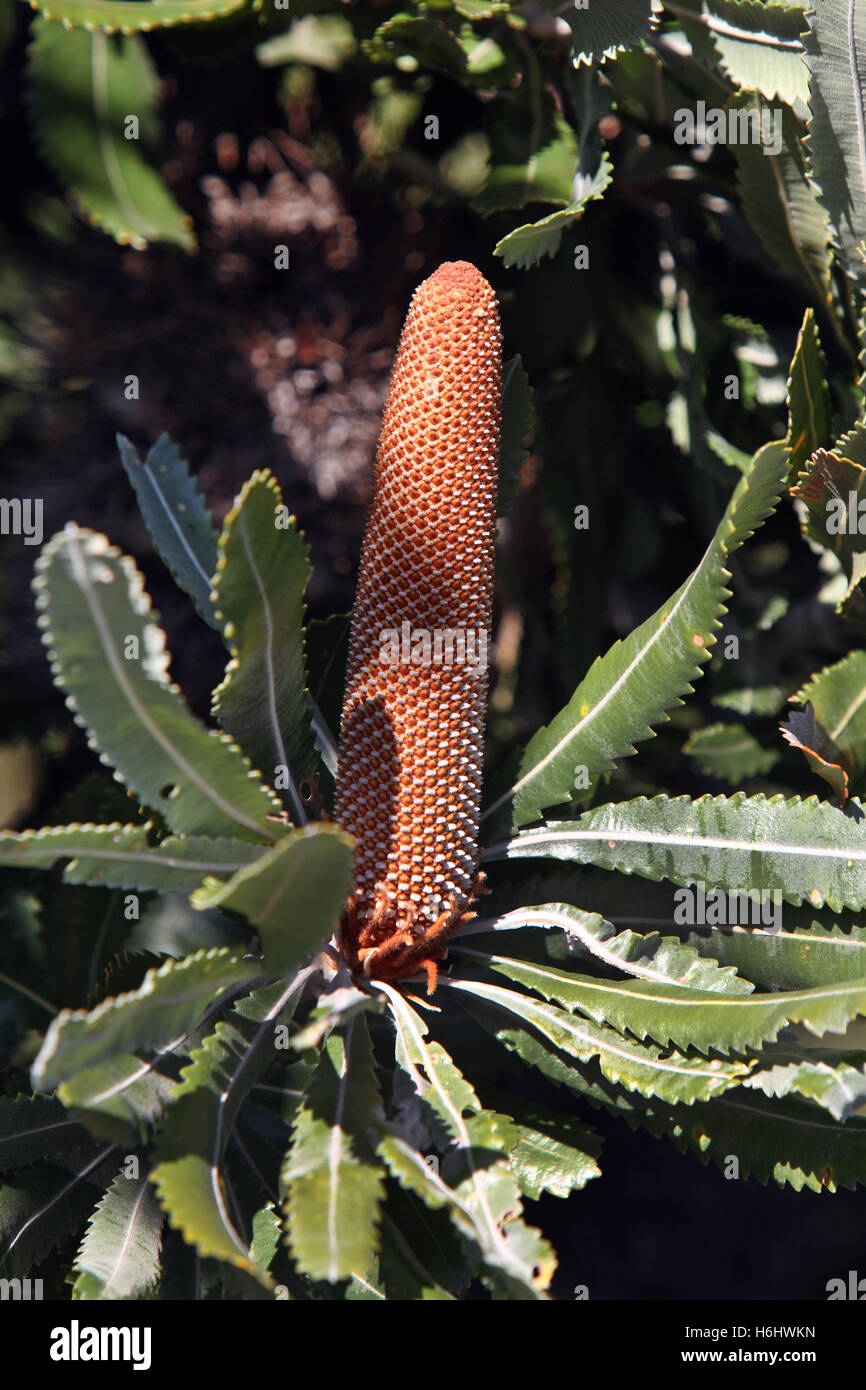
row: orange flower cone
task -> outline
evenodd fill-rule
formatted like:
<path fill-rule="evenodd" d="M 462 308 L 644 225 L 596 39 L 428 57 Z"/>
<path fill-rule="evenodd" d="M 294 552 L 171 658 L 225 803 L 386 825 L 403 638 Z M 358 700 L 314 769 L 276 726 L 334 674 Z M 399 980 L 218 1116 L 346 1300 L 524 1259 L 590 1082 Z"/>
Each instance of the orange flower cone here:
<path fill-rule="evenodd" d="M 387 397 L 353 615 L 337 774 L 336 820 L 356 838 L 356 879 L 341 927 L 341 950 L 352 967 L 377 978 L 399 978 L 425 968 L 432 992 L 444 942 L 464 918 L 481 881 L 477 871 L 483 741 L 487 696 L 487 643 L 491 621 L 501 396 L 501 338 L 496 298 L 486 279 L 469 262 L 445 263 L 415 291 L 405 323 Z"/>

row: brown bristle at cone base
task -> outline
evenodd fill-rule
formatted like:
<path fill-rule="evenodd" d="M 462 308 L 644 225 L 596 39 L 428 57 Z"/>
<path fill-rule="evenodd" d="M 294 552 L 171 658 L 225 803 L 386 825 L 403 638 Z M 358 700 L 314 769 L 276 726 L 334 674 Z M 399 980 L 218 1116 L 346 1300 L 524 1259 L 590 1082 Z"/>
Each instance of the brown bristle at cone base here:
<path fill-rule="evenodd" d="M 443 910 L 432 923 L 422 918 L 394 927 L 393 905 L 386 890 L 382 890 L 373 911 L 359 912 L 357 894 L 349 897 L 341 922 L 339 936 L 341 952 L 352 970 L 366 978 L 395 980 L 426 972 L 428 996 L 435 992 L 438 981 L 438 962 L 447 957 L 446 942 L 462 924 L 474 918 L 476 913 L 455 902 Z M 470 899 L 490 892 L 485 885 L 483 872 L 479 871 L 473 882 Z"/>

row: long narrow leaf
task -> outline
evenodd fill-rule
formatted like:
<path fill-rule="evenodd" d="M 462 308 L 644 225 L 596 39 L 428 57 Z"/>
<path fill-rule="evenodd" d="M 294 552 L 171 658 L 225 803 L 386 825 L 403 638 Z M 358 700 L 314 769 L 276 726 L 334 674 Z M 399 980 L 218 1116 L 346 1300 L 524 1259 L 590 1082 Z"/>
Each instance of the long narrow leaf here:
<path fill-rule="evenodd" d="M 738 485 L 705 556 L 691 576 L 661 609 L 623 641 L 617 641 L 602 658 L 597 659 L 565 708 L 531 740 L 522 757 L 517 781 L 486 808 L 482 820 L 512 802 L 513 828 L 537 819 L 544 808 L 567 800 L 575 787 L 576 767 L 584 768 L 589 779 L 611 768 L 617 758 L 634 753 L 634 742 L 652 736 L 652 725 L 662 720 L 669 708 L 680 703 L 708 659 L 725 606 L 728 556 L 757 528 L 777 503 L 786 469 L 786 445 L 774 442 L 758 452 Z"/>
<path fill-rule="evenodd" d="M 626 973 L 648 981 L 671 982 L 693 988 L 734 995 L 749 994 L 753 988 L 751 982 L 739 978 L 731 967 L 719 968 L 715 961 L 703 959 L 693 947 L 685 946 L 675 937 L 639 936 L 630 929 L 617 933 L 615 927 L 597 912 L 587 912 L 566 903 L 547 903 L 536 907 L 520 908 L 489 921 L 484 919 L 469 923 L 451 942 L 451 948 L 459 954 L 467 939 L 487 931 L 498 934 L 530 927 L 562 931 L 567 937 L 570 951 L 575 947 Z"/>
<path fill-rule="evenodd" d="M 266 1288 L 273 1287 L 270 1279 L 230 1217 L 223 1161 L 238 1109 L 275 1055 L 278 1030 L 290 1021 L 310 971 L 303 971 L 287 982 L 283 980 L 259 990 L 237 1003 L 216 1029 L 191 1056 L 159 1136 L 157 1165 L 150 1176 L 169 1220 L 202 1255 L 218 1258 L 250 1275 Z"/>
<path fill-rule="evenodd" d="M 140 1049 L 157 1050 L 194 1025 L 210 1004 L 226 989 L 254 978 L 262 970 L 259 961 L 242 960 L 223 949 L 203 951 L 179 961 L 170 959 L 157 969 L 149 970 L 138 990 L 107 999 L 90 1012 L 63 1010 L 51 1023 L 30 1075 L 35 1089 L 48 1090 L 119 1052 Z"/>
<path fill-rule="evenodd" d="M 861 250 L 866 233 L 866 48 L 866 10 L 858 0 L 816 0 L 807 13 L 808 31 L 804 40 L 806 59 L 811 74 L 810 119 L 807 143 L 812 176 L 820 189 L 848 275 L 862 284 L 866 276 L 866 267 Z"/>
<path fill-rule="evenodd" d="M 866 977 L 866 927 L 826 927 L 822 923 L 805 921 L 799 926 L 793 921 L 779 932 L 754 929 L 735 928 L 731 931 L 709 930 L 708 936 L 696 933 L 687 938 L 690 945 L 722 962 L 728 962 L 759 985 L 773 989 L 799 989 L 833 983 L 850 983 Z"/>
<path fill-rule="evenodd" d="M 111 40 L 101 31 L 68 30 L 40 14 L 33 23 L 33 41 L 29 50 L 30 114 L 36 140 L 44 158 L 92 222 L 122 243 L 143 249 L 153 242 L 171 242 L 191 252 L 195 246 L 191 218 L 178 206 L 156 169 L 147 160 L 142 151 L 157 144 L 156 104 L 159 81 L 142 38 L 134 36 Z M 125 4 L 116 18 L 120 20 L 141 8 L 157 14 L 157 6 Z M 127 122 L 130 112 L 138 122 L 135 138 L 128 138 Z"/>
<path fill-rule="evenodd" d="M 731 997 L 649 981 L 596 980 L 553 968 L 466 949 L 465 957 L 571 1010 L 578 1010 L 599 1024 L 609 1024 L 642 1040 L 650 1037 L 659 1044 L 726 1053 L 758 1049 L 767 1041 L 775 1041 L 782 1027 L 800 1021 L 815 1035 L 843 1031 L 851 1019 L 866 1013 L 866 977 L 852 984 L 825 985 L 806 990 L 769 994 Z"/>
<path fill-rule="evenodd" d="M 191 598 L 200 616 L 212 627 L 218 626 L 210 593 L 217 560 L 217 538 L 210 512 L 177 446 L 166 434 L 162 434 L 143 462 L 128 439 L 118 434 L 117 442 L 123 466 L 134 489 L 140 510 L 154 545 L 176 582 Z"/>
<path fill-rule="evenodd" d="M 681 885 L 704 884 L 706 888 L 779 895 L 773 902 L 774 926 L 783 901 L 834 909 L 866 907 L 866 828 L 862 804 L 851 798 L 844 812 L 817 798 L 750 797 L 738 792 L 733 797 L 670 798 L 664 795 L 602 806 L 572 821 L 556 822 L 522 832 L 513 839 L 490 848 L 486 858 L 541 856 L 594 864 L 656 880 L 664 878 Z M 688 915 L 692 904 L 683 900 L 681 925 L 701 925 Z M 738 922 L 743 906 L 737 901 Z M 762 908 L 772 905 L 767 897 Z"/>
<path fill-rule="evenodd" d="M 364 1017 L 358 1015 L 348 1023 L 344 1036 L 333 1033 L 325 1044 L 306 1099 L 297 1114 L 292 1143 L 283 1165 L 282 1180 L 287 1192 L 286 1209 L 288 1239 L 299 1267 L 311 1277 L 335 1282 L 367 1268 L 378 1247 L 379 1206 L 384 1195 L 383 1173 L 371 1150 L 367 1132 L 381 1125 L 379 1093 L 374 1070 L 372 1048 Z"/>
<path fill-rule="evenodd" d="M 520 1141 L 520 1132 L 508 1118 L 483 1109 L 475 1093 L 440 1042 L 427 1042 L 427 1027 L 399 990 L 381 981 L 375 985 L 387 995 L 397 1034 L 397 1061 L 410 1078 L 415 1089 L 438 1116 L 451 1142 L 434 1186 L 440 1194 L 439 1205 L 449 1203 L 459 1229 L 473 1241 L 493 1279 L 523 1297 L 544 1298 L 555 1267 L 555 1257 L 546 1242 L 520 1219 L 519 1182 L 507 1159 Z M 425 1166 L 422 1157 L 410 1149 L 411 1161 L 399 1141 L 384 1140 L 382 1151 L 396 1175 L 427 1201 L 432 1190 L 426 1181 L 413 1188 L 412 1175 Z"/>
<path fill-rule="evenodd" d="M 47 19 L 60 21 L 64 29 L 79 27 L 90 30 L 98 29 L 108 33 L 121 32 L 125 34 L 213 19 L 230 14 L 242 8 L 248 0 L 39 0 L 38 5 L 34 4 Z"/>
<path fill-rule="evenodd" d="M 313 771 L 316 759 L 305 694 L 306 682 L 303 623 L 303 595 L 309 575 L 308 548 L 296 525 L 277 526 L 283 510 L 280 489 L 270 473 L 256 471 L 245 484 L 220 536 L 214 598 L 231 656 L 223 682 L 214 692 L 213 711 L 223 728 L 234 737 L 267 782 L 283 791 L 296 824 L 306 824 L 307 816 L 299 788 L 303 779 Z"/>
<path fill-rule="evenodd" d="M 632 1091 L 674 1102 L 690 1103 L 710 1098 L 740 1083 L 750 1068 L 741 1064 L 674 1055 L 666 1056 L 656 1047 L 626 1040 L 611 1028 L 573 1017 L 561 1009 L 537 1001 L 519 992 L 480 981 L 442 980 L 449 990 L 472 996 L 513 1014 L 532 1027 L 553 1046 L 582 1062 L 597 1058 L 603 1075 Z"/>
<path fill-rule="evenodd" d="M 73 1267 L 77 1277 L 73 1290 L 73 1297 L 85 1300 L 141 1299 L 152 1288 L 159 1276 L 164 1219 L 145 1174 L 134 1179 L 121 1171 L 92 1214 L 87 1231 L 80 1245 Z"/>
<path fill-rule="evenodd" d="M 279 800 L 262 786 L 241 753 L 227 737 L 205 729 L 189 712 L 178 689 L 170 682 L 164 636 L 154 617 L 138 569 L 102 536 L 70 524 L 46 545 L 37 563 L 36 592 L 44 640 L 50 651 L 53 672 L 78 720 L 89 729 L 91 743 L 140 799 L 160 812 L 175 832 L 276 842 L 278 836 L 265 817 L 280 810 Z"/>
<path fill-rule="evenodd" d="M 149 845 L 146 825 L 71 825 L 22 832 L 0 831 L 0 866 L 49 869 L 61 860 L 67 860 L 63 873 L 63 882 L 105 886 L 181 892 L 194 890 L 206 876 L 229 876 L 255 861 L 266 849 L 244 841 L 194 836 L 166 838 L 157 846 Z"/>

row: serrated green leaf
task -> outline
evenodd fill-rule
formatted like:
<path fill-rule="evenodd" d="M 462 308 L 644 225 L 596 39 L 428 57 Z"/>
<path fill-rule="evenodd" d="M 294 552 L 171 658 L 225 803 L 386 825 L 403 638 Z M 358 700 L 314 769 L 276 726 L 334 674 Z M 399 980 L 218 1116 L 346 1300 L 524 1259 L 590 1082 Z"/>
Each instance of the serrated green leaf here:
<path fill-rule="evenodd" d="M 466 1143 L 466 1135 L 463 1117 L 466 1111 L 479 1113 L 483 1107 L 473 1088 L 456 1066 L 446 1049 L 438 1041 L 426 1042 L 427 1026 L 399 990 L 382 981 L 375 981 L 372 986 L 387 995 L 396 1030 L 396 1058 L 398 1064 L 408 1075 L 417 1094 L 437 1115 L 450 1142 Z"/>
<path fill-rule="evenodd" d="M 114 1146 L 109 1145 L 99 1149 L 91 1158 L 77 1163 L 71 1175 L 51 1164 L 16 1176 L 16 1180 L 0 1184 L 0 1274 L 7 1277 L 23 1277 L 50 1252 L 80 1226 L 92 1208 L 93 1197 L 90 1182 L 114 1152 Z"/>
<path fill-rule="evenodd" d="M 193 1051 L 174 1094 L 158 1140 L 158 1163 L 151 1175 L 171 1224 L 182 1232 L 186 1241 L 196 1246 L 202 1256 L 213 1255 L 254 1276 L 266 1288 L 272 1284 L 256 1251 L 261 1249 L 262 1231 L 257 1245 L 255 1226 L 250 1251 L 229 1216 L 229 1194 L 223 1161 L 238 1110 L 277 1052 L 280 1030 L 288 1025 L 311 971 L 302 971 L 289 981 L 282 980 L 258 990 L 236 1003 L 197 1050 Z"/>
<path fill-rule="evenodd" d="M 521 1230 L 536 1234 L 519 1222 L 506 1222 L 503 1231 L 490 1221 L 486 1223 L 427 1165 L 421 1155 L 397 1135 L 386 1135 L 380 1145 L 380 1152 L 392 1174 L 406 1190 L 415 1194 L 434 1210 L 446 1209 L 459 1232 L 477 1249 L 486 1267 L 515 1297 L 547 1300 L 545 1288 L 552 1274 L 549 1248 L 536 1248 L 533 1274 L 532 1254 L 521 1247 L 520 1236 Z M 518 1189 L 516 1181 L 512 1178 L 515 1194 Z"/>
<path fill-rule="evenodd" d="M 852 1062 L 843 1056 L 834 1055 L 831 1061 L 802 1056 L 787 1059 L 771 1050 L 766 1060 L 762 1054 L 762 1067 L 753 1073 L 746 1083 L 751 1089 L 759 1090 L 769 1097 L 787 1096 L 793 1093 L 813 1101 L 829 1112 L 837 1120 L 843 1120 L 866 1105 L 866 1071 L 863 1054 L 851 1054 Z"/>
<path fill-rule="evenodd" d="M 199 836 L 168 837 L 155 846 L 148 843 L 148 825 L 72 825 L 20 832 L 0 831 L 0 866 L 49 869 L 60 860 L 68 860 L 63 871 L 63 882 L 101 886 L 184 892 L 197 887 L 205 876 L 230 875 L 256 861 L 265 849 L 248 842 Z"/>
<path fill-rule="evenodd" d="M 142 462 L 130 441 L 120 434 L 116 437 L 122 463 L 136 496 L 140 510 L 155 548 L 176 582 L 191 598 L 200 616 L 213 628 L 219 626 L 210 596 L 212 579 L 217 566 L 217 537 L 210 512 L 176 444 L 164 432 Z"/>
<path fill-rule="evenodd" d="M 730 1172 L 730 1158 L 736 1158 L 738 1178 L 754 1177 L 765 1184 L 772 1178 L 781 1186 L 788 1184 L 799 1192 L 804 1186 L 816 1192 L 866 1184 L 866 1122 L 853 1119 L 845 1123 L 834 1120 L 816 1105 L 795 1096 L 775 1100 L 749 1093 L 742 1086 L 737 1092 L 718 1098 L 709 1105 L 696 1105 L 691 1112 L 635 1100 L 632 1115 L 625 1115 L 631 1124 L 641 1124 L 657 1136 L 667 1135 L 681 1152 L 692 1151 L 704 1165 L 712 1161 L 723 1171 Z"/>
<path fill-rule="evenodd" d="M 573 34 L 573 56 L 575 64 L 592 62 L 633 46 L 650 35 L 652 20 L 652 0 L 616 0 L 616 4 L 600 4 L 590 1 L 579 6 L 570 5 L 562 11 Z"/>
<path fill-rule="evenodd" d="M 805 27 L 803 8 L 789 3 L 765 3 L 761 0 L 690 0 L 686 0 L 686 7 L 695 11 L 695 20 L 684 20 L 684 28 L 701 59 L 717 67 L 735 89 L 748 89 L 761 93 L 769 102 L 777 98 L 805 112 L 809 96 L 809 74 L 803 58 L 803 47 L 800 35 Z M 696 23 L 704 31 L 701 37 L 696 31 Z"/>
<path fill-rule="evenodd" d="M 619 931 L 598 912 L 588 912 L 567 903 L 550 902 L 539 906 L 522 907 L 490 920 L 483 919 L 471 923 L 452 939 L 451 948 L 458 953 L 469 938 L 489 931 L 494 935 L 529 927 L 561 931 L 566 937 L 568 951 L 580 950 L 609 966 L 642 979 L 673 983 L 723 994 L 739 995 L 752 993 L 753 984 L 736 976 L 729 966 L 721 970 L 713 960 L 703 959 L 693 947 L 685 946 L 676 937 L 660 936 L 657 931 L 643 937 L 630 929 Z M 616 896 L 625 907 L 626 884 L 616 883 Z M 673 920 L 669 909 L 662 919 L 667 924 Z M 642 900 L 646 898 L 645 885 L 640 885 Z M 587 891 L 582 881 L 581 892 Z"/>
<path fill-rule="evenodd" d="M 852 1019 L 866 1012 L 866 976 L 853 983 L 827 985 L 805 990 L 768 995 L 730 996 L 650 981 L 595 980 L 546 965 L 539 965 L 465 948 L 461 953 L 476 963 L 532 990 L 574 1012 L 575 1008 L 599 1024 L 609 1024 L 642 1040 L 649 1037 L 664 1047 L 671 1043 L 678 1047 L 725 1053 L 759 1049 L 765 1042 L 775 1042 L 781 1029 L 790 1023 L 801 1022 L 815 1035 L 843 1031 Z"/>
<path fill-rule="evenodd" d="M 494 1281 L 503 1279 L 507 1287 L 535 1298 L 544 1297 L 555 1267 L 555 1257 L 547 1244 L 519 1219 L 520 1205 L 517 1178 L 508 1165 L 508 1156 L 519 1143 L 519 1133 L 508 1117 L 483 1110 L 477 1095 L 439 1040 L 427 1042 L 427 1026 L 397 988 L 378 980 L 373 985 L 387 995 L 397 1033 L 396 1060 L 411 1080 L 417 1094 L 436 1114 L 449 1141 L 438 1181 L 457 1215 L 457 1228 L 476 1245 Z M 474 1229 L 469 1231 L 459 1212 L 470 1215 Z M 424 1189 L 417 1193 L 427 1200 Z"/>
<path fill-rule="evenodd" d="M 35 20 L 28 58 L 30 118 L 41 154 L 90 220 L 120 242 L 142 250 L 152 242 L 171 242 L 190 252 L 196 247 L 191 218 L 177 205 L 157 171 L 147 162 L 141 151 L 157 144 L 156 106 L 158 79 L 143 41 L 136 36 L 111 41 L 103 31 L 67 30 L 40 14 Z M 139 120 L 138 138 L 126 138 L 126 118 L 130 113 Z M 144 8 L 158 14 L 157 5 L 124 5 L 126 16 Z"/>
<path fill-rule="evenodd" d="M 563 233 L 573 223 L 580 219 L 591 201 L 602 198 L 613 177 L 613 166 L 606 151 L 602 151 L 599 165 L 592 174 L 577 173 L 573 180 L 571 201 L 566 206 L 534 223 L 518 227 L 501 239 L 494 248 L 494 255 L 500 257 L 508 268 L 517 267 L 527 269 L 535 265 L 545 256 L 555 256 L 559 249 Z"/>
<path fill-rule="evenodd" d="M 722 779 L 737 787 L 744 779 L 767 774 L 779 759 L 780 750 L 763 747 L 744 725 L 716 723 L 695 731 L 683 746 L 683 752 L 693 757 L 705 775 Z"/>
<path fill-rule="evenodd" d="M 162 1112 L 177 1082 L 159 1070 L 159 1065 L 173 1049 L 167 1048 L 151 1061 L 145 1061 L 133 1054 L 123 1053 L 111 1057 L 97 1065 L 78 1072 L 58 1087 L 56 1096 L 90 1130 L 100 1137 L 127 1135 L 130 1129 L 140 1140 L 144 1140 L 152 1123 Z"/>
<path fill-rule="evenodd" d="M 186 1242 L 196 1246 L 201 1256 L 218 1259 L 250 1275 L 266 1289 L 273 1289 L 273 1280 L 254 1260 L 249 1249 L 234 1230 L 228 1215 L 226 1190 L 220 1175 L 213 1170 L 206 1159 L 193 1153 L 170 1162 L 160 1163 L 149 1175 L 156 1188 L 158 1199 L 170 1225 L 181 1232 Z"/>
<path fill-rule="evenodd" d="M 536 820 L 545 807 L 566 801 L 574 790 L 578 766 L 586 769 L 589 778 L 610 769 L 618 758 L 633 753 L 635 741 L 652 736 L 652 725 L 661 721 L 670 707 L 680 704 L 711 653 L 727 595 L 727 557 L 757 528 L 777 503 L 786 466 L 785 444 L 773 443 L 760 450 L 738 485 L 701 563 L 675 594 L 650 619 L 596 660 L 564 709 L 533 737 L 523 754 L 517 781 L 488 805 L 482 814 L 482 821 L 512 802 L 512 827 Z"/>
<path fill-rule="evenodd" d="M 86 1131 L 68 1115 L 62 1104 L 56 1098 L 19 1096 L 15 1099 L 0 1099 L 0 1172 L 22 1167 L 55 1153 L 71 1148 L 87 1138 Z"/>
<path fill-rule="evenodd" d="M 775 990 L 806 988 L 831 983 L 850 983 L 866 976 L 866 927 L 825 927 L 817 922 L 804 921 L 775 933 L 757 929 L 735 928 L 731 931 L 711 930 L 708 938 L 696 933 L 689 936 L 688 942 L 702 953 L 710 953 L 721 962 L 728 962 L 759 985 Z"/>
<path fill-rule="evenodd" d="M 821 200 L 828 212 L 841 258 L 849 277 L 862 285 L 866 279 L 866 264 L 862 250 L 866 229 L 866 153 L 863 141 L 864 106 L 866 102 L 866 10 L 854 0 L 822 0 L 807 11 L 808 31 L 804 38 L 806 59 L 811 75 L 810 118 L 807 141 L 810 174 L 819 187 Z"/>
<path fill-rule="evenodd" d="M 170 1110 L 160 1135 L 160 1157 L 172 1160 L 191 1151 L 199 1152 L 215 1168 L 221 1163 L 238 1110 L 270 1062 L 280 1055 L 277 1050 L 280 1033 L 292 1019 L 299 997 L 312 972 L 305 969 L 288 981 L 282 980 L 256 990 L 238 1002 L 193 1052 L 182 1071 L 182 1079 L 172 1093 Z"/>
<path fill-rule="evenodd" d="M 832 259 L 828 218 L 808 177 L 803 146 L 803 127 L 788 106 L 770 108 L 755 92 L 749 91 L 734 96 L 727 105 L 731 110 L 752 113 L 749 117 L 763 132 L 771 122 L 781 122 L 781 145 L 777 153 L 771 153 L 772 146 L 740 140 L 730 146 L 738 165 L 737 181 L 744 212 L 768 254 L 781 270 L 804 286 L 813 302 L 826 308 L 829 300 Z"/>
<path fill-rule="evenodd" d="M 278 524 L 284 509 L 279 485 L 268 471 L 256 471 L 246 483 L 225 522 L 220 541 L 213 597 L 231 656 L 223 681 L 214 692 L 213 713 L 269 784 L 286 793 L 286 802 L 297 824 L 307 824 L 307 812 L 300 790 L 301 781 L 313 771 L 316 759 L 305 696 L 306 681 L 303 622 L 303 595 L 309 576 L 309 552 L 292 518 L 288 527 Z"/>
<path fill-rule="evenodd" d="M 781 1185 L 788 1183 L 800 1191 L 804 1185 L 816 1191 L 866 1182 L 866 1122 L 850 1119 L 846 1125 L 827 1117 L 816 1105 L 795 1098 L 771 1100 L 746 1091 L 742 1085 L 710 1100 L 687 1105 L 670 1105 L 610 1086 L 607 1082 L 592 1080 L 569 1064 L 567 1058 L 524 1027 L 502 1025 L 480 999 L 463 997 L 473 1016 L 507 1048 L 544 1075 L 554 1086 L 564 1086 L 596 1107 L 601 1107 L 626 1120 L 632 1128 L 642 1125 L 657 1137 L 668 1136 L 682 1153 L 690 1150 L 705 1164 L 712 1161 L 730 1176 L 731 1157 L 737 1159 L 737 1177 L 755 1177 L 764 1184 L 772 1177 Z"/>
<path fill-rule="evenodd" d="M 537 1070 L 556 1088 L 561 1087 L 596 1106 L 607 1106 L 616 1109 L 617 1101 L 626 1111 L 638 1100 L 637 1093 L 622 1089 L 602 1076 L 597 1068 L 576 1066 L 573 1058 L 515 1015 L 478 995 L 466 993 L 460 996 L 460 1004 L 491 1038 L 525 1065 Z"/>
<path fill-rule="evenodd" d="M 37 563 L 36 592 L 43 638 L 50 651 L 53 671 L 77 720 L 89 729 L 91 743 L 139 798 L 158 811 L 175 832 L 276 842 L 278 836 L 265 817 L 280 810 L 279 800 L 261 785 L 238 749 L 227 737 L 205 729 L 188 711 L 178 689 L 170 681 L 163 637 L 136 566 L 101 536 L 70 524 L 44 547 Z"/>
<path fill-rule="evenodd" d="M 225 990 L 261 974 L 260 962 L 239 959 L 226 950 L 203 951 L 179 961 L 171 960 L 147 972 L 140 989 L 106 1000 L 91 1011 L 65 1009 L 52 1021 L 31 1071 L 34 1089 L 49 1090 L 121 1052 L 137 1049 L 158 1050 L 193 1027 L 206 1008 Z"/>
<path fill-rule="evenodd" d="M 93 1212 L 73 1265 L 73 1272 L 78 1276 L 73 1287 L 73 1299 L 96 1300 L 140 1299 L 155 1285 L 160 1273 L 163 1217 L 146 1177 L 130 1178 L 121 1171 Z"/>
<path fill-rule="evenodd" d="M 371 39 L 363 41 L 362 47 L 366 56 L 376 63 L 396 64 L 406 69 L 406 59 L 410 59 L 413 63 L 450 77 L 460 77 L 466 67 L 466 57 L 458 40 L 443 23 L 431 17 L 400 13 L 394 15 L 379 26 Z"/>
<path fill-rule="evenodd" d="M 723 885 L 726 890 L 780 894 L 778 901 L 827 905 L 834 911 L 866 906 L 866 831 L 861 823 L 864 811 L 857 799 L 850 800 L 844 812 L 817 798 L 749 797 L 740 792 L 730 797 L 645 797 L 597 808 L 570 822 L 559 822 L 523 832 L 512 840 L 487 850 L 486 858 L 537 856 L 559 858 L 681 884 Z"/>
<path fill-rule="evenodd" d="M 243 914 L 259 930 L 269 971 L 285 973 L 326 940 L 336 928 L 352 883 L 352 842 L 336 825 L 312 824 L 290 834 L 251 865 L 237 872 L 227 883 L 207 882 L 190 897 L 194 907 L 202 911 L 216 906 Z"/>
<path fill-rule="evenodd" d="M 600 1135 L 572 1115 L 549 1111 L 532 1103 L 515 1107 L 511 1099 L 506 1102 L 514 1118 L 521 1140 L 511 1154 L 511 1162 L 524 1196 L 536 1201 L 545 1192 L 566 1199 L 572 1191 L 580 1190 L 592 1179 L 601 1175 L 597 1160 L 601 1147 Z"/>
<path fill-rule="evenodd" d="M 46 19 L 60 22 L 65 30 L 77 28 L 127 34 L 194 22 L 202 22 L 232 14 L 246 5 L 249 0 L 28 0 L 32 8 L 38 10 Z"/>
<path fill-rule="evenodd" d="M 333 1033 L 326 1041 L 306 1099 L 297 1114 L 291 1146 L 284 1161 L 281 1178 L 286 1191 L 287 1236 L 299 1268 L 311 1277 L 336 1282 L 367 1268 L 378 1246 L 379 1207 L 385 1191 L 382 1170 L 374 1160 L 369 1131 L 381 1123 L 379 1094 L 369 1033 L 362 1015 L 349 1021 L 344 1035 Z"/>
<path fill-rule="evenodd" d="M 793 480 L 818 448 L 826 446 L 830 441 L 831 415 L 829 394 L 826 382 L 827 368 L 815 323 L 814 312 L 810 307 L 805 313 L 798 337 L 787 384 L 788 398 L 788 430 L 786 441 L 789 451 L 790 476 Z"/>
<path fill-rule="evenodd" d="M 539 1002 L 516 991 L 478 981 L 449 979 L 441 981 L 451 990 L 474 997 L 516 1016 L 531 1026 L 554 1047 L 583 1063 L 596 1058 L 603 1076 L 629 1090 L 675 1102 L 690 1103 L 717 1095 L 741 1082 L 750 1068 L 740 1063 L 689 1057 L 676 1053 L 665 1055 L 659 1048 L 625 1039 L 612 1028 L 576 1018 L 560 1008 Z"/>

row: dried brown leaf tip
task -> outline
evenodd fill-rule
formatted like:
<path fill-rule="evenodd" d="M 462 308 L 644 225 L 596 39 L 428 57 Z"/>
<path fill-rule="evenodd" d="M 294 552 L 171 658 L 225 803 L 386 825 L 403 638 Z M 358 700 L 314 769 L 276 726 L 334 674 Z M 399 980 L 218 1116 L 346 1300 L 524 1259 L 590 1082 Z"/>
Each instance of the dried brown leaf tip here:
<path fill-rule="evenodd" d="M 356 875 L 341 927 L 341 950 L 352 967 L 374 978 L 400 978 L 426 969 L 431 993 L 446 940 L 467 916 L 472 896 L 480 890 L 477 846 L 487 690 L 487 644 L 491 620 L 501 396 L 501 338 L 495 294 L 482 274 L 467 261 L 444 264 L 416 290 L 404 326 L 386 402 L 351 629 L 346 691 L 341 723 L 335 819 L 356 838 Z"/>

